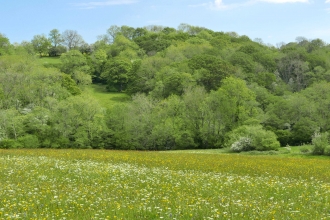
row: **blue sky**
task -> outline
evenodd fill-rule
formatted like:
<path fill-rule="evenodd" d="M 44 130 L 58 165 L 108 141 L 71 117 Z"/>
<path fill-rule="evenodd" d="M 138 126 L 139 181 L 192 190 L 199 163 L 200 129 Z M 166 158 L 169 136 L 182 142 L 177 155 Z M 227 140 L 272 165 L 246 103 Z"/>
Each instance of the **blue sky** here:
<path fill-rule="evenodd" d="M 77 31 L 89 43 L 95 42 L 98 36 L 104 34 L 111 25 L 126 25 L 134 27 L 142 27 L 150 25 L 161 25 L 177 28 L 180 23 L 186 23 L 196 26 L 202 26 L 217 31 L 236 32 L 240 35 L 248 35 L 251 39 L 260 38 L 265 42 L 275 45 L 280 42 L 290 42 L 295 41 L 296 37 L 301 36 L 311 39 L 320 38 L 330 44 L 330 0 L 226 0 L 108 0 L 0 0 L 0 33 L 4 34 L 9 38 L 11 43 L 31 40 L 37 34 L 48 34 L 50 30 L 56 28 L 62 32 L 68 29 Z"/>

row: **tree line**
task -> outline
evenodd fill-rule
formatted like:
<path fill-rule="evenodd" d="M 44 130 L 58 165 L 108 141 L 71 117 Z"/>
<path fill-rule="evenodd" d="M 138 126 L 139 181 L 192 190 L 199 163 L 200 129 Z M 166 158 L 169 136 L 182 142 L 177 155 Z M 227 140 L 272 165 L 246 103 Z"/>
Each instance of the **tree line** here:
<path fill-rule="evenodd" d="M 12 45 L 4 35 L 0 35 L 0 146 L 5 147 L 19 146 L 62 148 L 61 147 L 153 150 L 231 147 L 233 151 L 252 150 L 273 150 L 281 146 L 311 143 L 314 133 L 327 133 L 330 129 L 328 112 L 330 100 L 330 62 L 329 58 L 330 46 L 320 39 L 309 40 L 303 37 L 297 37 L 296 42 L 278 44 L 277 47 L 263 44 L 260 39 L 251 40 L 247 35 L 240 36 L 234 32 L 216 32 L 203 27 L 181 24 L 178 28 L 151 26 L 140 28 L 112 25 L 94 44 L 87 44 L 76 31 L 68 30 L 61 33 L 56 29 L 51 30 L 49 35 L 35 35 L 31 41 Z M 110 92 L 125 92 L 133 98 L 129 103 L 121 103 L 109 109 L 104 109 L 91 97 L 86 97 L 82 91 L 84 87 L 91 83 L 104 84 Z M 39 65 L 35 54 L 42 56 L 60 56 L 60 64 Z"/>

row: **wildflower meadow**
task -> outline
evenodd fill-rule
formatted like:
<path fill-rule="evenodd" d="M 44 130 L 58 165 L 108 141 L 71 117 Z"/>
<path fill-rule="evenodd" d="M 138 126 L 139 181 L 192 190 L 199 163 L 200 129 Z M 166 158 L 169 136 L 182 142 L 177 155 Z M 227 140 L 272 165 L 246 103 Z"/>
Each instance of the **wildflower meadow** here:
<path fill-rule="evenodd" d="M 0 150 L 0 219 L 128 219 L 330 219 L 330 160 L 323 158 L 311 158 L 229 154 L 210 154 L 154 152 L 87 150 Z"/>

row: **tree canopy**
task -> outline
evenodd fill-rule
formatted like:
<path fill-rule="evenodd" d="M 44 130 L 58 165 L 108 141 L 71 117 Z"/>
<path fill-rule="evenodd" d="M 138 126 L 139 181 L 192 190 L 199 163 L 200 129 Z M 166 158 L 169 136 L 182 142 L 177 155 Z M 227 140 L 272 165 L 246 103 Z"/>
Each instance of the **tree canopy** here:
<path fill-rule="evenodd" d="M 251 40 L 247 35 L 240 36 L 236 33 L 215 32 L 206 28 L 181 23 L 178 28 L 153 25 L 135 28 L 124 25 L 120 26 L 112 25 L 92 44 L 86 44 L 76 30 L 67 30 L 61 33 L 58 29 L 52 29 L 46 38 L 45 34 L 35 35 L 31 41 L 25 41 L 20 44 L 11 44 L 8 38 L 0 33 L 0 143 L 4 140 L 13 140 L 13 147 L 31 146 L 30 141 L 39 147 L 63 147 L 152 150 L 229 147 L 235 151 L 240 151 L 248 149 L 263 150 L 275 149 L 280 145 L 298 145 L 311 142 L 314 132 L 329 132 L 330 80 L 330 46 L 320 39 L 309 40 L 303 37 L 298 37 L 296 42 L 282 43 L 277 46 L 264 45 L 261 39 Z M 131 98 L 130 102 L 119 103 L 106 110 L 91 97 L 85 95 L 84 88 L 91 83 L 100 84 L 110 92 L 127 93 Z M 60 56 L 58 64 L 45 66 L 38 62 L 39 56 Z"/>

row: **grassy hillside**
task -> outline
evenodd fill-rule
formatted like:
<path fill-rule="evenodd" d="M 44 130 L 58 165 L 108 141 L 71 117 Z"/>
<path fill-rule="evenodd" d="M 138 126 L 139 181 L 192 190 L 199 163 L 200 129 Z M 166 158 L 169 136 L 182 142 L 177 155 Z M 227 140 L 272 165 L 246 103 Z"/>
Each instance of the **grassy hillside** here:
<path fill-rule="evenodd" d="M 43 66 L 48 67 L 54 67 L 59 68 L 59 66 L 61 63 L 60 57 L 41 57 L 40 56 L 39 61 Z"/>
<path fill-rule="evenodd" d="M 49 64 L 47 63 L 52 64 L 59 64 L 61 63 L 60 58 L 61 57 L 41 57 L 40 60 L 41 63 L 44 64 Z"/>
<path fill-rule="evenodd" d="M 98 100 L 101 105 L 106 108 L 110 108 L 116 104 L 126 102 L 130 100 L 130 97 L 124 93 L 107 92 L 106 90 L 106 86 L 101 84 L 93 84 L 83 88 L 83 92 L 90 95 L 96 99 L 97 100 Z M 41 57 L 40 59 L 39 57 L 39 62 L 45 66 L 46 67 L 58 67 L 61 63 L 60 57 Z"/>
<path fill-rule="evenodd" d="M 130 100 L 130 96 L 124 93 L 111 93 L 106 91 L 106 89 L 105 85 L 97 84 L 91 84 L 91 85 L 84 87 L 83 92 L 90 95 L 96 99 L 102 106 L 106 108 L 110 108 L 119 103 L 124 103 Z"/>

